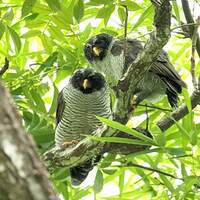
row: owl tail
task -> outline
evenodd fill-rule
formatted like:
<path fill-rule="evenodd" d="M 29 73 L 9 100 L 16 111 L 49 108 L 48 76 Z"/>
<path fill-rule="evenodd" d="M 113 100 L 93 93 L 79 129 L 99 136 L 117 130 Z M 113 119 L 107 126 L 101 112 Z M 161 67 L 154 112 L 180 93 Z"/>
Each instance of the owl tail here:
<path fill-rule="evenodd" d="M 101 158 L 101 156 L 97 156 L 94 161 L 93 159 L 87 161 L 79 166 L 75 166 L 77 167 L 70 168 L 70 173 L 72 185 L 77 186 L 81 184 L 86 178 L 89 173 Z"/>

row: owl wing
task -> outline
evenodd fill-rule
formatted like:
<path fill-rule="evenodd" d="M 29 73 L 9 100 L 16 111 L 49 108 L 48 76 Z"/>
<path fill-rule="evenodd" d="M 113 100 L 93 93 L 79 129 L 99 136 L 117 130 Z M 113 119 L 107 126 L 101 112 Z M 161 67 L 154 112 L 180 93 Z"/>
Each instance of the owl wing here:
<path fill-rule="evenodd" d="M 158 75 L 165 83 L 169 88 L 170 90 L 174 90 L 178 92 L 179 94 L 182 90 L 182 87 L 185 87 L 186 89 L 186 85 L 181 78 L 177 72 L 174 67 L 170 62 L 168 58 L 167 53 L 163 51 L 159 56 L 157 60 L 153 63 L 149 71 L 150 71 Z"/>
<path fill-rule="evenodd" d="M 56 126 L 57 126 L 59 122 L 60 122 L 63 115 L 64 110 L 65 106 L 65 103 L 63 95 L 63 90 L 59 93 L 57 101 L 56 117 Z"/>
<path fill-rule="evenodd" d="M 156 60 L 157 61 L 153 62 L 149 71 L 153 73 L 158 75 L 165 83 L 169 89 L 177 92 L 180 93 L 182 89 L 182 87 L 186 87 L 186 85 L 182 80 L 175 69 L 173 65 L 171 64 L 165 51 L 162 51 L 162 52 Z M 126 54 L 125 59 L 125 65 L 124 72 L 126 71 L 129 66 L 136 58 L 139 52 L 143 50 L 143 46 L 142 46 L 140 41 L 132 39 L 128 39 L 126 44 L 125 46 L 125 41 L 124 39 L 122 40 L 118 40 L 114 43 L 112 47 L 111 52 L 113 55 L 118 55 L 124 50 Z"/>

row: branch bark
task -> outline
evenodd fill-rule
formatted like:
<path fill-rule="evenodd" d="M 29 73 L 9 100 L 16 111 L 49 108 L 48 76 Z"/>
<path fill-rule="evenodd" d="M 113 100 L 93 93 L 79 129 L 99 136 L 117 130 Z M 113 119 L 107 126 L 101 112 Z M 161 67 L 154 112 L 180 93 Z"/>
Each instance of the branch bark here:
<path fill-rule="evenodd" d="M 56 200 L 58 199 L 54 190 L 48 179 L 48 175 L 37 155 L 34 144 L 32 140 L 24 131 L 21 125 L 20 118 L 16 110 L 12 104 L 12 100 L 8 91 L 0 84 L 0 149 L 0 199 L 13 200 L 19 199 L 22 200 Z"/>
<path fill-rule="evenodd" d="M 146 71 L 148 70 L 153 62 L 158 56 L 162 50 L 163 46 L 167 43 L 170 37 L 171 14 L 171 6 L 168 0 L 161 0 L 160 3 L 155 3 L 153 0 L 151 1 L 155 8 L 155 13 L 154 20 L 155 30 L 150 36 L 150 40 L 146 44 L 143 52 L 141 52 L 135 60 L 130 66 L 125 74 L 123 79 L 119 83 L 116 92 L 118 101 L 117 106 L 117 110 L 115 113 L 115 119 L 122 123 L 126 123 L 130 117 L 131 113 L 131 103 L 132 95 L 138 83 L 141 79 Z"/>
<path fill-rule="evenodd" d="M 188 109 L 186 105 L 187 104 L 183 104 L 182 106 L 173 112 L 171 113 L 169 117 L 168 116 L 164 116 L 162 119 L 157 122 L 158 127 L 163 131 L 165 131 L 171 127 L 171 126 L 175 124 L 175 121 L 177 121 L 181 119 L 189 113 Z M 200 102 L 200 90 L 198 89 L 196 89 L 193 93 L 191 97 L 191 104 L 193 110 Z"/>

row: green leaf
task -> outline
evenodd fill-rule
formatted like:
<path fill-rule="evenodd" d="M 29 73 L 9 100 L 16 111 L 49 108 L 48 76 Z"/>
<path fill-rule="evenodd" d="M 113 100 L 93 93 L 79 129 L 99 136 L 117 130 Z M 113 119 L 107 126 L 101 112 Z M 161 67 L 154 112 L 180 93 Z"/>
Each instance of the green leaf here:
<path fill-rule="evenodd" d="M 178 5 L 176 1 L 172 1 L 172 4 L 173 10 L 175 14 L 176 18 L 180 25 L 181 25 L 181 21 L 179 11 Z"/>
<path fill-rule="evenodd" d="M 57 27 L 61 29 L 61 28 L 66 30 L 70 30 L 70 25 L 72 22 L 72 18 L 70 14 L 68 12 L 68 16 L 66 17 L 65 15 L 65 19 L 61 13 L 57 14 L 59 15 L 55 15 L 51 16 L 52 21 L 57 25 Z"/>
<path fill-rule="evenodd" d="M 55 113 L 57 104 L 57 100 L 59 91 L 58 90 L 55 84 L 53 84 L 54 88 L 54 94 L 51 106 L 48 113 L 51 114 Z"/>
<path fill-rule="evenodd" d="M 46 113 L 46 110 L 44 102 L 37 91 L 35 90 L 31 90 L 30 92 L 32 97 L 33 97 L 34 102 L 35 100 L 36 105 L 39 109 L 41 112 Z"/>
<path fill-rule="evenodd" d="M 141 6 L 140 6 L 136 3 L 130 0 L 125 0 L 127 1 L 121 1 L 120 5 L 121 4 L 122 5 L 126 5 L 127 6 L 129 10 L 134 11 L 141 9 L 142 9 Z"/>
<path fill-rule="evenodd" d="M 38 69 L 35 73 L 35 75 L 37 75 L 42 71 L 44 70 L 45 72 L 45 68 L 53 67 L 54 62 L 58 61 L 57 60 L 58 54 L 58 52 L 53 52 L 45 61 Z"/>
<path fill-rule="evenodd" d="M 76 191 L 72 197 L 73 198 L 68 198 L 71 199 L 76 200 L 80 200 L 84 197 L 90 194 L 91 193 L 89 189 L 91 189 L 87 187 L 83 189 L 79 189 L 78 192 L 76 189 Z"/>
<path fill-rule="evenodd" d="M 8 26 L 7 27 L 9 32 L 15 47 L 16 54 L 18 54 L 20 52 L 21 46 L 21 41 L 19 36 L 16 31 Z"/>
<path fill-rule="evenodd" d="M 120 143 L 130 144 L 137 145 L 151 145 L 151 143 L 145 142 L 144 141 L 131 139 L 118 137 L 103 137 L 91 136 L 87 136 L 93 140 L 98 141 L 105 142 Z"/>
<path fill-rule="evenodd" d="M 184 102 L 185 102 L 190 113 L 192 111 L 191 100 L 188 92 L 187 89 L 183 89 L 182 93 L 183 93 L 184 98 Z"/>
<path fill-rule="evenodd" d="M 104 168 L 109 167 L 114 160 L 115 160 L 116 156 L 116 154 L 109 153 L 103 160 L 100 165 L 100 168 Z"/>
<path fill-rule="evenodd" d="M 181 163 L 181 170 L 182 176 L 185 177 L 183 178 L 188 177 L 188 175 L 185 164 L 182 162 Z"/>
<path fill-rule="evenodd" d="M 144 11 L 135 24 L 132 29 L 132 30 L 136 28 L 142 24 L 145 20 L 147 18 L 150 16 L 152 16 L 154 12 L 154 9 L 152 5 L 150 6 Z"/>
<path fill-rule="evenodd" d="M 51 35 L 51 38 L 57 39 L 58 41 L 62 40 L 63 41 L 67 40 L 66 39 L 65 35 L 63 34 L 60 28 L 52 25 L 49 25 L 48 31 Z"/>
<path fill-rule="evenodd" d="M 97 14 L 96 17 L 97 18 L 103 18 L 104 20 L 104 24 L 107 25 L 107 23 L 111 15 L 115 9 L 115 5 L 111 4 L 113 5 L 107 5 L 100 9 Z"/>
<path fill-rule="evenodd" d="M 46 127 L 47 125 L 47 121 L 43 118 L 41 119 L 40 117 L 40 122 L 32 129 L 36 129 L 41 128 L 39 129 Z"/>
<path fill-rule="evenodd" d="M 59 9 L 61 9 L 59 0 L 45 0 L 50 8 L 54 11 L 56 12 L 61 10 Z"/>
<path fill-rule="evenodd" d="M 188 131 L 184 129 L 183 126 L 178 123 L 175 119 L 171 118 L 173 120 L 180 131 L 186 139 L 190 140 L 190 136 L 188 132 L 186 132 Z"/>
<path fill-rule="evenodd" d="M 5 31 L 5 27 L 3 23 L 0 21 L 0 39 L 1 39 Z"/>
<path fill-rule="evenodd" d="M 11 8 L 9 8 L 6 13 L 2 16 L 2 19 L 10 21 L 12 21 L 14 17 L 13 9 Z"/>
<path fill-rule="evenodd" d="M 93 188 L 95 193 L 99 193 L 102 189 L 103 187 L 103 175 L 101 171 L 99 169 L 96 174 L 96 175 Z"/>
<path fill-rule="evenodd" d="M 39 30 L 32 29 L 34 30 L 29 30 L 29 31 L 22 35 L 20 36 L 23 38 L 29 38 L 33 37 L 38 36 L 41 34 L 41 31 Z"/>
<path fill-rule="evenodd" d="M 172 184 L 168 179 L 167 177 L 162 174 L 159 174 L 159 175 L 161 179 L 165 185 L 170 191 L 172 193 L 176 192 L 175 191 L 175 190 Z"/>
<path fill-rule="evenodd" d="M 22 18 L 26 16 L 27 15 L 32 12 L 32 9 L 37 1 L 38 0 L 25 0 L 22 6 L 22 15 L 21 13 Z"/>
<path fill-rule="evenodd" d="M 102 171 L 106 174 L 110 175 L 114 174 L 117 170 L 115 169 L 103 169 Z"/>
<path fill-rule="evenodd" d="M 155 141 L 156 139 L 157 144 L 159 144 L 159 146 L 164 147 L 166 143 L 166 139 L 164 134 L 162 132 L 161 134 L 157 134 L 155 137 Z"/>
<path fill-rule="evenodd" d="M 75 4 L 73 12 L 74 14 L 74 16 L 78 23 L 79 23 L 84 14 L 84 5 L 83 0 L 77 0 L 79 1 Z"/>
<path fill-rule="evenodd" d="M 43 46 L 49 55 L 52 51 L 52 40 L 51 42 L 50 38 L 43 34 L 42 35 L 41 33 L 40 38 L 42 42 Z"/>
<path fill-rule="evenodd" d="M 65 199 L 69 199 L 69 195 L 68 188 L 66 182 L 64 183 L 60 181 L 57 181 L 58 184 L 56 188 L 58 189 L 59 193 L 61 193 Z"/>
<path fill-rule="evenodd" d="M 175 156 L 184 156 L 186 154 L 184 150 L 179 148 L 166 148 L 167 152 L 172 155 Z"/>
<path fill-rule="evenodd" d="M 129 134 L 134 136 L 140 139 L 149 143 L 150 144 L 158 146 L 157 145 L 157 144 L 150 138 L 144 135 L 143 134 L 136 131 L 132 129 L 127 127 L 128 126 L 123 125 L 118 122 L 107 119 L 102 117 L 96 116 L 97 118 L 98 119 L 103 123 L 113 128 Z"/>
<path fill-rule="evenodd" d="M 187 116 L 183 118 L 182 123 L 183 128 L 192 136 L 191 139 L 191 143 L 194 145 L 196 142 L 196 138 L 197 136 L 195 126 L 193 121 L 194 119 L 194 112 L 192 110 L 191 100 L 188 92 L 186 89 L 183 89 L 183 93 L 182 91 L 184 97 L 184 101 L 186 104 L 189 112 Z"/>
<path fill-rule="evenodd" d="M 187 176 L 189 177 L 185 177 L 184 183 L 185 181 L 184 190 L 184 191 L 188 191 L 192 189 L 191 188 L 195 185 L 193 184 L 197 184 L 198 182 L 198 177 L 196 176 Z"/>
<path fill-rule="evenodd" d="M 29 111 L 24 111 L 23 114 L 23 118 L 25 122 L 26 126 L 27 126 L 31 123 L 32 119 L 32 115 L 33 117 L 32 113 L 28 112 Z"/>
<path fill-rule="evenodd" d="M 119 183 L 120 195 L 121 196 L 123 192 L 124 186 L 124 184 L 125 180 L 124 182 L 125 176 L 125 174 L 124 169 L 121 175 L 120 173 L 119 179 Z"/>
<path fill-rule="evenodd" d="M 32 13 L 34 14 L 29 15 L 24 18 L 24 20 L 29 21 L 31 21 L 37 18 L 39 14 L 40 13 Z"/>
<path fill-rule="evenodd" d="M 118 15 L 122 23 L 126 22 L 125 21 L 126 13 L 124 8 L 120 6 L 118 9 Z"/>
<path fill-rule="evenodd" d="M 191 143 L 193 146 L 197 145 L 198 140 L 198 136 L 199 132 L 196 128 L 195 124 L 193 124 L 193 130 L 191 132 Z"/>
<path fill-rule="evenodd" d="M 113 0 L 108 0 L 110 1 L 106 0 L 90 0 L 89 6 L 90 5 L 92 5 L 97 6 L 103 4 L 108 4 L 113 2 Z"/>
<path fill-rule="evenodd" d="M 27 129 L 28 132 L 32 132 L 31 131 L 40 121 L 40 119 L 38 115 L 34 112 L 34 114 L 33 114 L 31 122 Z"/>
<path fill-rule="evenodd" d="M 41 128 L 33 129 L 30 131 L 34 139 L 37 143 L 38 144 L 53 142 L 54 141 L 54 137 L 55 135 L 54 130 L 48 127 L 45 127 Z"/>

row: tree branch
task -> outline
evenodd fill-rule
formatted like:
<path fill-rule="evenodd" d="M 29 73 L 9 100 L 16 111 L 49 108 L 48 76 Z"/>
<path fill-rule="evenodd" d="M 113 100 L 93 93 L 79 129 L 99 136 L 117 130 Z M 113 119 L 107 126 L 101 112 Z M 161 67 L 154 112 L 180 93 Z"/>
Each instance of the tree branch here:
<path fill-rule="evenodd" d="M 193 87 L 196 88 L 197 88 L 197 81 L 195 75 L 196 75 L 195 68 L 196 67 L 195 58 L 196 45 L 198 36 L 198 31 L 197 33 L 198 29 L 198 27 L 197 25 L 194 29 L 194 32 L 192 38 L 192 46 L 191 61 L 191 72 Z"/>
<path fill-rule="evenodd" d="M 1 76 L 6 72 L 9 67 L 9 61 L 6 57 L 5 59 L 5 63 L 3 67 L 1 68 L 0 72 L 0 76 Z"/>
<path fill-rule="evenodd" d="M 150 67 L 152 63 L 160 53 L 163 47 L 168 41 L 170 36 L 171 14 L 171 6 L 168 0 L 161 0 L 159 4 L 152 1 L 152 3 L 155 7 L 155 13 L 154 20 L 155 30 L 150 36 L 150 40 L 146 44 L 143 52 L 141 52 L 130 66 L 124 76 L 122 80 L 120 81 L 116 90 L 116 94 L 118 101 L 117 106 L 118 110 L 116 111 L 115 116 L 116 120 L 122 123 L 126 123 L 130 117 L 132 104 L 131 103 L 132 95 L 136 87 L 136 86 L 143 76 L 143 75 Z"/>
<path fill-rule="evenodd" d="M 128 163 L 127 165 L 117 166 L 112 166 L 115 167 L 130 167 L 128 168 L 133 167 L 135 167 L 147 170 L 152 172 L 156 172 L 156 173 L 164 175 L 170 177 L 174 179 L 176 179 L 184 181 L 184 179 L 182 178 L 176 177 L 176 176 L 165 172 L 158 169 L 156 169 L 148 167 L 143 166 L 138 164 L 132 163 Z"/>
<path fill-rule="evenodd" d="M 165 116 L 160 120 L 157 122 L 157 126 L 163 131 L 167 130 L 169 128 L 174 124 L 175 124 L 175 121 L 177 121 L 181 119 L 189 113 L 188 109 L 186 105 L 187 104 L 183 104 L 183 105 L 170 114 L 170 116 Z M 193 110 L 200 102 L 200 90 L 198 89 L 196 89 L 193 93 L 190 98 L 191 98 L 191 104 Z"/>
<path fill-rule="evenodd" d="M 33 141 L 24 131 L 21 125 L 20 118 L 16 110 L 12 104 L 12 100 L 9 93 L 0 83 L 0 149 L 0 199 L 13 200 L 19 199 L 22 200 L 33 200 L 37 199 L 46 200 L 56 200 L 58 199 L 48 179 L 48 175 L 42 164 L 38 158 Z"/>

